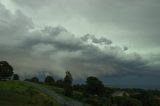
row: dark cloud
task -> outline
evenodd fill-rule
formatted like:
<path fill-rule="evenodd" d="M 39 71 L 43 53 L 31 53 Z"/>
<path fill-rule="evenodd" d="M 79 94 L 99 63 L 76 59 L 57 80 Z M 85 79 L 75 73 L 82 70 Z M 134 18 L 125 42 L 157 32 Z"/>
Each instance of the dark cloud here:
<path fill-rule="evenodd" d="M 83 36 L 80 38 L 84 41 L 86 41 L 90 40 L 94 43 L 99 44 L 104 44 L 108 45 L 112 44 L 112 41 L 108 39 L 103 37 L 97 38 L 96 39 L 95 35 L 87 34 Z"/>
<path fill-rule="evenodd" d="M 84 0 L 78 1 L 72 0 L 68 1 L 62 0 L 44 0 L 46 1 L 40 0 L 13 0 L 16 6 L 23 10 L 28 14 L 32 16 L 35 21 L 39 20 L 40 23 L 42 19 L 45 23 L 51 24 L 50 23 L 60 24 L 64 24 L 70 28 L 71 30 L 75 30 L 82 33 L 82 32 L 86 31 L 85 33 L 92 32 L 97 34 L 98 33 L 103 33 L 104 35 L 101 36 L 106 36 L 117 42 L 121 44 L 123 44 L 123 43 L 128 46 L 139 52 L 144 52 L 148 50 L 148 48 L 153 48 L 157 49 L 160 45 L 159 41 L 160 37 L 159 35 L 160 19 L 160 4 L 159 0 L 124 0 L 116 1 L 116 2 L 112 0 Z M 109 35 L 105 34 L 109 33 Z M 98 36 L 100 35 L 95 35 Z M 96 43 L 96 38 L 95 41 Z"/>
<path fill-rule="evenodd" d="M 8 23 L 0 23 L 0 56 L 1 60 L 6 60 L 11 62 L 15 68 L 15 71 L 19 73 L 25 73 L 25 75 L 31 74 L 31 73 L 35 74 L 40 72 L 44 72 L 45 69 L 48 74 L 48 72 L 53 73 L 58 76 L 63 76 L 65 70 L 70 70 L 76 79 L 77 78 L 84 77 L 90 75 L 100 76 L 101 75 L 110 75 L 143 74 L 150 73 L 154 73 L 155 71 L 159 73 L 159 71 L 155 70 L 153 66 L 149 65 L 152 61 L 145 60 L 142 56 L 137 53 L 126 53 L 127 47 L 122 48 L 118 46 L 114 46 L 111 40 L 103 37 L 97 37 L 93 35 L 89 34 L 79 37 L 76 36 L 63 27 L 62 26 L 52 27 L 45 27 L 40 29 L 36 29 L 31 19 L 24 15 L 21 11 L 17 11 L 14 13 L 12 13 L 3 6 L 0 9 L 0 19 L 7 20 Z M 146 70 L 150 68 L 149 67 L 153 70 Z"/>
<path fill-rule="evenodd" d="M 126 46 L 124 46 L 123 50 L 126 51 L 128 50 L 128 47 Z"/>

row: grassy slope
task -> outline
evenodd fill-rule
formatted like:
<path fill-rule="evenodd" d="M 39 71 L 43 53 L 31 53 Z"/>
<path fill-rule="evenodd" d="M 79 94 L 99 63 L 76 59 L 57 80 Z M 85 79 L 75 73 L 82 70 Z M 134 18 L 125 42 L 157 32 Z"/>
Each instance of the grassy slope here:
<path fill-rule="evenodd" d="M 64 95 L 64 89 L 62 88 L 56 87 L 52 85 L 43 84 L 41 85 L 49 89 L 54 91 L 64 97 L 66 98 L 64 99 L 71 99 L 69 97 L 65 96 Z M 73 95 L 71 98 L 79 101 L 82 101 L 82 93 L 77 91 L 75 91 L 74 90 Z"/>
<path fill-rule="evenodd" d="M 21 105 L 34 106 L 32 105 L 37 106 L 60 106 L 57 102 L 57 101 L 53 99 L 41 92 L 29 85 L 24 83 L 25 82 L 13 81 L 0 81 L 0 106 L 13 105 Z"/>

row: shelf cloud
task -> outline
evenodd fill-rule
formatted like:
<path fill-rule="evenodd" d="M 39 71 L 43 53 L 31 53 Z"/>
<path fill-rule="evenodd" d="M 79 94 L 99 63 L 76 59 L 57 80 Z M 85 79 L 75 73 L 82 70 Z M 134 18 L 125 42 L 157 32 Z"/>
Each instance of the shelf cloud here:
<path fill-rule="evenodd" d="M 102 78 L 110 77 L 115 78 L 123 77 L 123 81 L 127 81 L 124 77 L 136 79 L 140 79 L 142 75 L 143 77 L 142 81 L 147 78 L 151 79 L 150 83 L 157 83 L 154 85 L 159 85 L 155 79 L 160 77 L 160 52 L 159 47 L 160 43 L 159 41 L 160 13 L 159 15 L 160 3 L 158 0 L 133 0 L 122 0 L 118 1 L 108 0 L 82 0 L 78 1 L 72 0 L 69 1 L 61 0 L 2 0 L 0 2 L 0 60 L 6 60 L 14 67 L 14 71 L 25 78 L 37 75 L 40 76 L 44 76 L 52 74 L 55 76 L 63 78 L 66 70 L 70 70 L 73 75 L 74 79 L 78 79 L 92 75 Z M 126 77 L 131 76 L 133 77 Z"/>

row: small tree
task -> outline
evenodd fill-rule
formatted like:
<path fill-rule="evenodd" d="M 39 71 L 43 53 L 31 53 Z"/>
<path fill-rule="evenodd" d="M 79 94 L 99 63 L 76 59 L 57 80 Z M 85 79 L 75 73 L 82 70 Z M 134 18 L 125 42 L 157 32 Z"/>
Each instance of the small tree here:
<path fill-rule="evenodd" d="M 103 96 L 104 94 L 104 89 L 105 91 L 103 83 L 97 78 L 92 76 L 90 77 L 88 77 L 86 83 L 86 93 L 90 95 L 94 95 Z"/>
<path fill-rule="evenodd" d="M 45 79 L 45 83 L 50 84 L 54 84 L 55 82 L 54 78 L 51 76 L 47 76 Z"/>
<path fill-rule="evenodd" d="M 57 80 L 56 82 L 56 86 L 61 87 L 63 87 L 64 83 L 63 85 L 63 80 L 59 79 L 61 80 Z"/>
<path fill-rule="evenodd" d="M 13 80 L 19 80 L 19 78 L 18 74 L 14 74 L 13 76 Z"/>
<path fill-rule="evenodd" d="M 40 80 L 36 77 L 32 77 L 34 78 L 31 78 L 31 82 L 35 82 L 38 83 L 39 81 Z"/>
<path fill-rule="evenodd" d="M 65 96 L 72 96 L 73 93 L 72 82 L 73 81 L 71 73 L 68 71 L 66 71 L 66 75 L 64 79 L 64 92 Z"/>
<path fill-rule="evenodd" d="M 10 79 L 13 74 L 13 70 L 12 66 L 7 63 L 9 62 L 4 61 L 0 61 L 0 80 L 3 79 Z"/>

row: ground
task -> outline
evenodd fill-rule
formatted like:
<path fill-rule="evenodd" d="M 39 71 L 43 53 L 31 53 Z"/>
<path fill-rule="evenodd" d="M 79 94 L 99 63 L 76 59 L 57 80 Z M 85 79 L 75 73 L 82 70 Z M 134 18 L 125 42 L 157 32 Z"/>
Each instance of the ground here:
<path fill-rule="evenodd" d="M 29 82 L 25 82 L 27 83 L 38 89 L 48 95 L 54 98 L 63 106 L 89 106 L 89 105 L 82 103 L 84 102 L 80 102 L 77 100 L 74 99 L 76 98 L 71 98 L 64 96 L 63 95 L 63 89 L 61 88 L 56 87 L 52 85 L 53 86 L 51 86 L 44 84 L 40 84 Z"/>
<path fill-rule="evenodd" d="M 37 106 L 60 106 L 58 102 L 52 97 L 49 96 L 32 86 L 24 82 L 18 81 L 0 81 L 0 106 L 13 105 L 21 105 L 34 106 L 32 105 Z"/>

